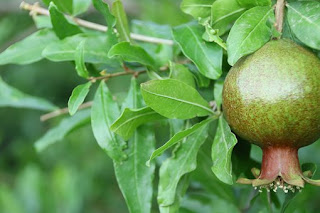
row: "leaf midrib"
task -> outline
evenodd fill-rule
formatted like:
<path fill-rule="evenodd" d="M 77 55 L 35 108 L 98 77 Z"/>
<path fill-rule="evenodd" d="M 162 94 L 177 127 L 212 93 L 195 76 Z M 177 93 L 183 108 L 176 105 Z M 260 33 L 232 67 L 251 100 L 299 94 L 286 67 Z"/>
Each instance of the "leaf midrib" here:
<path fill-rule="evenodd" d="M 226 142 L 226 137 L 223 124 L 222 121 L 222 119 L 219 119 L 219 123 L 221 126 L 221 134 L 223 141 L 223 143 L 226 149 L 226 153 L 228 153 L 228 149 L 229 150 L 227 145 Z M 227 170 L 227 164 L 228 160 L 226 158 L 225 162 L 224 167 L 225 172 L 231 177 L 232 177 L 231 173 Z"/>
<path fill-rule="evenodd" d="M 114 133 L 115 132 L 123 126 L 132 121 L 133 120 L 137 119 L 141 117 L 153 114 L 156 114 L 156 112 L 152 111 L 154 112 L 150 112 L 142 114 L 135 116 L 131 117 L 133 118 L 128 119 L 117 127 L 118 128 L 114 129 Z"/>
<path fill-rule="evenodd" d="M 186 27 L 191 33 L 194 38 L 195 38 L 196 42 L 202 51 L 202 52 L 206 59 L 213 68 L 215 68 L 214 64 L 210 62 L 213 61 L 209 59 L 207 54 L 205 54 L 206 51 L 204 49 L 200 41 L 196 35 L 192 30 L 190 27 L 191 26 L 186 25 Z"/>
<path fill-rule="evenodd" d="M 118 15 L 119 19 L 118 19 L 120 26 L 120 27 L 122 30 L 125 37 L 126 41 L 130 42 L 130 37 L 128 35 L 121 16 L 120 6 L 119 5 L 116 7 L 116 11 Z M 120 2 L 119 4 L 121 4 Z"/>
<path fill-rule="evenodd" d="M 164 95 L 156 93 L 146 90 L 143 90 L 146 92 L 153 95 L 161 97 L 170 99 L 178 102 L 182 102 L 186 104 L 192 105 L 203 109 L 209 112 L 211 113 L 209 114 L 212 114 L 212 110 L 202 105 L 192 102 L 177 98 L 168 96 L 166 95 Z"/>
<path fill-rule="evenodd" d="M 222 16 L 213 22 L 212 25 L 213 25 L 224 19 L 225 19 L 239 12 L 243 12 L 241 11 L 246 10 L 246 8 L 241 8 L 239 9 L 234 11 L 223 16 Z"/>

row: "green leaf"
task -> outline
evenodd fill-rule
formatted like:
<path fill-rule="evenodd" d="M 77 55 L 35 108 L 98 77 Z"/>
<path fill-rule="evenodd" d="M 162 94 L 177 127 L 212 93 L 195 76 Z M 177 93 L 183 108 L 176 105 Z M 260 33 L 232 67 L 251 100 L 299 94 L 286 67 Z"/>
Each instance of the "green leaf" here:
<path fill-rule="evenodd" d="M 230 204 L 230 202 L 212 195 L 202 192 L 192 192 L 184 199 L 183 199 L 180 211 L 178 211 L 182 213 L 199 212 L 198 210 L 201 209 L 201 213 L 210 213 L 214 212 L 221 213 L 229 212 L 236 213 L 240 213 L 243 211 L 240 211 L 238 205 Z M 263 211 L 259 211 L 260 209 L 255 212 L 255 213 L 259 212 L 260 213 L 268 213 Z M 252 213 L 250 208 L 248 212 Z"/>
<path fill-rule="evenodd" d="M 192 73 L 185 67 L 181 64 L 177 64 L 173 62 L 170 61 L 170 78 L 178 80 L 183 82 L 194 88 L 196 87 L 195 83 L 195 79 Z"/>
<path fill-rule="evenodd" d="M 52 2 L 63 12 L 67 12 L 66 13 L 72 14 L 73 10 L 73 1 L 75 0 L 43 0 L 46 5 L 49 5 L 51 1 Z"/>
<path fill-rule="evenodd" d="M 75 116 L 65 118 L 61 121 L 59 125 L 49 130 L 46 134 L 36 141 L 34 146 L 38 152 L 42 151 L 50 145 L 55 143 L 61 140 L 68 134 L 72 131 L 85 125 L 90 123 L 90 110 L 83 110 L 74 115 Z"/>
<path fill-rule="evenodd" d="M 295 35 L 292 30 L 289 24 L 288 18 L 287 17 L 284 21 L 283 26 L 282 38 L 285 39 L 283 38 L 289 39 L 300 45 L 304 45 Z"/>
<path fill-rule="evenodd" d="M 287 4 L 288 12 L 287 16 L 290 27 L 298 39 L 308 46 L 315 49 L 320 50 L 320 36 L 319 38 L 320 30 L 320 2 L 316 1 L 305 1 L 303 2 L 294 2 Z"/>
<path fill-rule="evenodd" d="M 218 0 L 213 3 L 212 7 L 211 16 L 211 24 L 214 29 L 218 29 L 218 35 L 222 35 L 226 32 L 231 28 L 232 24 L 246 9 L 245 7 L 239 5 L 237 1 L 238 0 Z"/>
<path fill-rule="evenodd" d="M 239 4 L 240 5 L 247 8 L 250 8 L 258 6 L 271 6 L 272 2 L 271 0 L 258 0 L 260 1 L 254 0 L 237 0 L 237 1 Z"/>
<path fill-rule="evenodd" d="M 168 118 L 186 119 L 193 118 L 197 116 L 205 116 L 209 115 L 213 113 L 209 106 L 208 102 L 201 97 L 197 90 L 186 84 L 180 81 L 172 79 L 167 79 L 163 80 L 152 80 L 145 83 L 141 84 L 141 89 L 143 97 L 147 105 L 160 114 Z"/>
<path fill-rule="evenodd" d="M 122 146 L 121 142 L 114 134 L 110 129 L 111 124 L 120 114 L 117 103 L 112 99 L 112 96 L 106 85 L 104 81 L 101 81 L 94 98 L 91 115 L 91 122 L 94 135 L 100 147 L 116 162 L 120 162 L 126 159 L 126 155 L 122 150 Z"/>
<path fill-rule="evenodd" d="M 10 185 L 9 185 L 3 181 L 4 182 L 0 184 L 0 211 L 2 212 L 19 213 L 23 213 L 26 211 L 25 207 L 21 201 L 16 194 L 16 192 L 12 189 Z"/>
<path fill-rule="evenodd" d="M 232 186 L 225 184 L 218 180 L 211 170 L 212 160 L 210 156 L 212 142 L 211 140 L 207 140 L 205 144 L 203 145 L 198 153 L 197 167 L 196 169 L 192 174 L 192 180 L 193 180 L 201 184 L 204 189 L 209 193 L 229 202 L 231 204 L 237 204 L 238 201 L 235 198 L 234 192 Z M 209 126 L 209 131 L 212 132 L 212 125 Z M 209 179 L 210 181 L 207 180 Z"/>
<path fill-rule="evenodd" d="M 68 107 L 70 115 L 74 115 L 78 109 L 79 107 L 83 102 L 89 91 L 89 87 L 90 88 L 92 84 L 91 82 L 87 82 L 87 83 L 79 85 L 78 86 L 74 88 L 68 102 Z"/>
<path fill-rule="evenodd" d="M 172 39 L 171 25 L 162 25 L 149 21 L 136 20 L 132 20 L 132 25 L 131 27 L 133 32 L 136 33 L 159 38 L 168 39 Z M 145 44 L 147 42 L 141 42 L 141 44 Z M 160 44 L 156 44 L 154 45 L 158 45 Z M 169 45 L 164 45 L 167 46 Z"/>
<path fill-rule="evenodd" d="M 140 46 L 132 45 L 128 42 L 120 42 L 112 47 L 107 55 L 111 58 L 115 56 L 121 56 L 125 61 L 132 62 L 137 62 L 147 66 L 153 67 L 154 69 L 155 65 L 155 62 L 151 56 L 142 48 Z"/>
<path fill-rule="evenodd" d="M 115 16 L 116 20 L 116 27 L 117 31 L 119 34 L 120 40 L 123 41 L 130 42 L 130 34 L 127 17 L 122 2 L 119 0 L 117 0 L 113 2 L 112 7 L 112 14 Z"/>
<path fill-rule="evenodd" d="M 177 185 L 175 194 L 174 203 L 168 206 L 159 206 L 160 212 L 161 213 L 172 213 L 179 212 L 181 201 L 186 192 L 188 187 L 189 187 L 190 181 L 190 174 L 184 174 L 179 181 L 178 185 Z"/>
<path fill-rule="evenodd" d="M 176 144 L 183 139 L 192 135 L 198 131 L 203 127 L 207 125 L 212 121 L 213 121 L 213 118 L 210 118 L 198 123 L 191 127 L 185 130 L 181 131 L 177 133 L 168 141 L 162 146 L 155 150 L 150 157 L 150 158 L 147 163 L 148 164 L 155 158 L 159 156 L 165 151 L 169 148 Z"/>
<path fill-rule="evenodd" d="M 1 77 L 0 78 L 0 107 L 8 107 L 23 108 L 27 108 L 46 111 L 51 111 L 57 109 L 57 107 L 52 104 L 48 101 L 44 99 L 28 95 L 10 86 L 3 81 Z"/>
<path fill-rule="evenodd" d="M 154 171 L 155 167 L 153 163 L 150 167 L 146 167 L 145 163 L 151 153 L 154 149 L 155 144 L 155 140 L 153 134 L 153 129 L 148 127 L 144 127 L 138 128 L 136 132 L 134 133 L 134 137 L 128 141 L 128 149 L 127 151 L 128 159 L 120 163 L 115 163 L 115 172 L 118 183 L 122 193 L 125 199 L 130 212 L 150 212 L 151 208 L 151 204 L 153 191 L 152 181 L 154 176 Z"/>
<path fill-rule="evenodd" d="M 146 161 L 154 149 L 155 145 L 154 131 L 148 126 L 142 126 L 134 132 L 134 136 L 128 142 L 128 148 L 126 152 L 129 158 L 121 163 L 114 163 L 116 177 L 122 193 L 125 199 L 130 212 L 140 212 L 149 213 L 151 210 L 153 190 L 152 180 L 153 181 L 155 165 L 154 164 L 150 167 L 145 166 Z M 125 101 L 123 107 L 138 108 L 142 106 L 142 98 L 136 83 L 136 79 L 132 78 L 129 92 Z"/>
<path fill-rule="evenodd" d="M 208 121 L 196 129 L 194 130 L 193 134 L 188 137 L 183 141 L 178 149 L 173 156 L 165 161 L 162 165 L 160 169 L 160 177 L 158 191 L 158 195 L 157 199 L 160 206 L 167 206 L 172 205 L 175 201 L 176 188 L 182 176 L 196 169 L 197 161 L 197 155 L 199 150 L 201 146 L 205 141 L 208 135 Z"/>
<path fill-rule="evenodd" d="M 109 29 L 111 29 L 115 26 L 116 22 L 116 21 L 115 17 L 111 14 L 109 7 L 109 5 L 101 0 L 93 0 L 93 4 L 96 9 L 104 16 L 106 22 Z"/>
<path fill-rule="evenodd" d="M 70 23 L 69 22 L 65 17 L 58 9 L 56 5 L 52 2 L 51 1 L 49 8 L 50 16 L 53 29 L 58 37 L 61 39 L 81 33 L 83 33 L 82 32 L 79 27 Z"/>
<path fill-rule="evenodd" d="M 83 53 L 84 57 L 84 62 L 97 63 L 116 63 L 116 60 L 111 60 L 108 56 L 108 51 L 113 44 L 106 36 L 89 36 L 85 34 L 79 34 L 74 36 L 65 38 L 65 39 L 55 42 L 47 46 L 43 51 L 43 56 L 48 59 L 54 61 L 71 61 L 75 60 L 75 56 L 76 50 L 79 44 L 84 40 L 86 40 Z"/>
<path fill-rule="evenodd" d="M 249 54 L 254 52 L 265 44 L 271 37 L 271 27 L 266 24 L 268 20 L 274 19 L 273 9 L 270 7 L 254 7 L 243 14 L 235 23 L 230 32 L 229 36 L 227 40 L 228 60 L 229 64 L 233 65 L 242 57 Z"/>
<path fill-rule="evenodd" d="M 128 140 L 133 134 L 138 127 L 143 124 L 148 122 L 155 121 L 162 119 L 164 119 L 164 117 L 160 115 L 153 110 L 149 107 L 143 107 L 145 108 L 137 109 L 132 109 L 126 108 L 123 112 L 121 116 L 113 123 L 111 127 L 110 127 L 112 131 L 120 135 L 124 140 Z"/>
<path fill-rule="evenodd" d="M 210 79 L 207 78 L 199 72 L 196 66 L 192 64 L 186 64 L 186 65 L 191 72 L 192 72 L 195 77 L 196 82 L 198 87 L 202 88 L 206 88 L 209 87 L 210 83 Z"/>
<path fill-rule="evenodd" d="M 18 64 L 22 65 L 25 64 L 29 64 L 40 60 L 43 58 L 41 53 L 45 47 L 51 43 L 53 43 L 58 40 L 53 31 L 49 29 L 44 29 L 38 31 L 34 33 L 22 40 L 12 45 L 0 54 L 0 65 L 9 64 Z"/>
<path fill-rule="evenodd" d="M 91 0 L 73 0 L 73 15 L 77 15 L 83 13 L 87 11 L 91 4 Z"/>
<path fill-rule="evenodd" d="M 193 17 L 197 19 L 199 17 L 204 18 L 210 16 L 211 12 L 212 2 L 213 4 L 214 0 L 183 0 L 180 7 L 182 11 L 193 16 Z"/>
<path fill-rule="evenodd" d="M 222 72 L 222 57 L 223 53 L 222 49 L 218 44 L 212 43 L 208 43 L 202 40 L 202 36 L 204 32 L 201 26 L 194 24 L 184 24 L 173 29 L 173 35 L 174 39 L 178 44 L 186 57 L 193 61 L 198 68 L 201 74 L 211 79 L 215 79 L 219 78 Z"/>
<path fill-rule="evenodd" d="M 237 140 L 236 136 L 232 133 L 230 128 L 228 124 L 225 120 L 221 114 L 219 121 L 218 127 L 212 146 L 212 157 L 213 163 L 212 170 L 219 180 L 227 184 L 233 184 L 232 171 L 232 167 L 231 158 L 233 147 L 237 144 Z"/>
<path fill-rule="evenodd" d="M 37 29 L 48 28 L 52 28 L 51 20 L 49 16 L 42 16 L 36 15 L 38 16 L 32 16 L 34 22 L 37 28 Z"/>
<path fill-rule="evenodd" d="M 148 36 L 160 38 L 164 39 L 168 39 L 172 40 L 171 26 L 167 25 L 161 25 L 148 21 L 133 20 L 131 23 L 131 28 L 133 33 L 140 34 Z M 161 44 L 157 44 L 145 42 L 139 42 L 139 46 L 140 46 L 146 50 L 152 58 L 154 58 L 156 65 L 160 67 L 162 66 L 166 66 L 168 63 L 168 61 L 173 60 L 173 50 L 174 46 L 172 45 Z"/>
<path fill-rule="evenodd" d="M 87 78 L 88 78 L 89 74 L 89 73 L 85 65 L 84 58 L 84 48 L 85 40 L 84 40 L 80 42 L 76 49 L 75 56 L 75 62 L 76 66 L 75 66 L 77 73 L 80 77 Z"/>
<path fill-rule="evenodd" d="M 216 82 L 215 80 L 214 87 L 214 99 L 216 103 L 218 110 L 222 109 L 221 108 L 222 100 L 222 94 L 224 81 L 222 80 L 217 80 Z"/>

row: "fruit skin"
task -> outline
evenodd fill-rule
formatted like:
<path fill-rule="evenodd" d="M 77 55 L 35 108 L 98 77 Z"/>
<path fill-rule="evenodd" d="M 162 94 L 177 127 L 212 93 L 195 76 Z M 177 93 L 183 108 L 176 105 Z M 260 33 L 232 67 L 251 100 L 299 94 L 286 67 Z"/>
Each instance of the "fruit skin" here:
<path fill-rule="evenodd" d="M 288 146 L 297 148 L 311 144 L 320 137 L 320 61 L 314 54 L 289 40 L 274 40 L 269 42 L 253 54 L 238 61 L 228 74 L 225 81 L 223 92 L 223 109 L 226 119 L 234 132 L 243 138 L 261 147 L 272 146 Z"/>
<path fill-rule="evenodd" d="M 251 180 L 241 177 L 238 182 L 260 187 L 276 191 L 278 186 L 286 192 L 290 190 L 294 191 L 294 185 L 299 189 L 304 186 L 304 181 L 320 186 L 320 181 L 312 180 L 304 176 L 300 168 L 298 156 L 298 148 L 314 143 L 320 136 L 320 60 L 311 52 L 289 40 L 274 40 L 269 42 L 253 54 L 239 60 L 228 73 L 223 87 L 223 111 L 227 121 L 234 132 L 244 139 L 261 147 L 263 151 L 263 156 L 261 172 L 253 172 L 257 179 Z"/>

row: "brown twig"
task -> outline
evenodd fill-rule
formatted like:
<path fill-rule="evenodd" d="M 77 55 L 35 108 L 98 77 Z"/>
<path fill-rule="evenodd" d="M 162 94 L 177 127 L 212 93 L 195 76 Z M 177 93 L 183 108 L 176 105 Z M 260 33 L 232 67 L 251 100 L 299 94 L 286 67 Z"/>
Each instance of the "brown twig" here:
<path fill-rule="evenodd" d="M 164 44 L 169 45 L 173 45 L 174 42 L 171 40 L 153 37 L 143 35 L 139 34 L 131 33 L 130 36 L 132 39 L 151 43 Z M 78 25 L 86 28 L 104 32 L 106 32 L 108 28 L 106 26 L 98 24 L 81 19 L 77 18 L 68 15 L 64 15 L 68 18 L 72 19 Z M 20 4 L 20 8 L 26 10 L 31 11 L 30 14 L 39 14 L 47 16 L 51 16 L 50 15 L 49 11 L 43 8 L 36 4 L 33 5 L 26 3 L 24 1 Z"/>
<path fill-rule="evenodd" d="M 67 107 L 65 108 L 59 109 L 55 111 L 45 114 L 40 117 L 40 120 L 43 122 L 50 119 L 61 115 L 66 114 L 70 111 L 68 109 Z M 91 107 L 93 102 L 91 101 L 87 102 L 86 102 L 79 106 L 78 110 L 79 110 Z"/>
<path fill-rule="evenodd" d="M 98 80 L 102 80 L 104 79 L 106 80 L 110 78 L 115 77 L 127 75 L 133 75 L 137 77 L 139 75 L 146 72 L 146 70 L 139 71 L 135 71 L 128 69 L 125 70 L 127 71 L 122 72 L 107 74 L 102 76 L 96 77 L 90 77 L 89 80 L 94 83 L 95 82 Z"/>
<path fill-rule="evenodd" d="M 282 34 L 283 26 L 284 14 L 285 4 L 285 0 L 277 0 L 277 2 L 275 8 L 275 16 L 276 20 L 275 25 L 276 30 L 281 34 Z"/>

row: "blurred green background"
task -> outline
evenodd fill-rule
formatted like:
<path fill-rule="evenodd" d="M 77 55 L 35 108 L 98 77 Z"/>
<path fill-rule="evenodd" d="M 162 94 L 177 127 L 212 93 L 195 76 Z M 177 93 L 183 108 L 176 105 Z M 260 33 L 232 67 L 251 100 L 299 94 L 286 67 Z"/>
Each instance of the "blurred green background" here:
<path fill-rule="evenodd" d="M 36 153 L 33 144 L 39 138 L 49 129 L 59 123 L 64 116 L 58 117 L 45 122 L 40 122 L 41 111 L 6 108 L 0 108 L 0 213 L 74 213 L 83 212 L 98 213 L 103 212 L 114 213 L 128 212 L 126 205 L 117 185 L 113 170 L 112 162 L 98 146 L 92 135 L 91 127 L 87 125 L 73 132 L 64 139 L 40 153 Z M 60 107 L 66 107 L 68 100 L 73 88 L 84 81 L 76 75 L 73 64 L 68 62 L 62 63 L 55 63 L 45 60 L 29 65 L 12 65 L 0 66 L 0 75 L 8 84 L 28 94 L 40 97 L 44 97 Z M 151 21 L 161 24 L 169 24 L 174 26 L 188 21 L 192 18 L 182 13 L 179 8 L 180 0 L 123 0 L 129 19 L 135 19 Z M 19 10 L 20 0 L 0 0 L 0 52 L 17 41 L 36 31 L 34 24 L 28 12 Z M 306 206 L 307 212 L 316 212 L 319 207 L 318 200 L 320 196 L 320 189 L 312 186 L 307 186 L 305 190 L 296 198 L 295 202 Z M 313 162 L 320 166 L 320 142 L 304 148 L 300 152 L 301 162 Z M 79 17 L 103 24 L 103 18 L 91 7 L 87 13 Z M 128 88 L 114 82 L 110 82 L 111 90 L 116 94 L 124 93 Z M 251 156 L 257 160 L 261 160 L 261 153 L 260 149 L 254 149 Z M 158 211 L 155 203 L 154 212 Z M 28 0 L 27 3 L 33 3 L 33 0 Z M 295 212 L 289 208 L 288 212 Z M 315 178 L 319 177 L 318 171 Z"/>
<path fill-rule="evenodd" d="M 55 212 L 59 213 L 90 212 L 94 213 L 103 212 L 128 212 L 123 198 L 117 185 L 113 170 L 112 162 L 98 146 L 93 137 L 90 125 L 75 131 L 60 142 L 37 154 L 32 144 L 39 138 L 51 127 L 59 123 L 63 116 L 44 122 L 40 122 L 40 117 L 43 112 L 32 110 L 5 108 L 0 108 L 0 213 L 46 213 Z M 10 85 L 26 93 L 36 96 L 46 98 L 60 107 L 66 107 L 68 99 L 74 87 L 83 82 L 77 75 L 72 63 L 55 63 L 45 60 L 29 65 L 12 65 L 0 66 L 0 76 Z M 34 24 L 28 12 L 19 10 L 20 0 L 0 0 L 0 52 L 17 41 L 36 31 Z M 187 21 L 191 18 L 178 10 L 180 1 L 166 0 L 125 0 L 124 3 L 130 19 L 149 20 L 159 23 L 176 25 Z M 85 19 L 103 23 L 102 17 L 91 7 L 87 13 L 80 16 Z M 113 91 L 120 93 L 128 88 L 113 88 Z M 28 0 L 27 3 L 33 3 L 35 0 Z"/>

